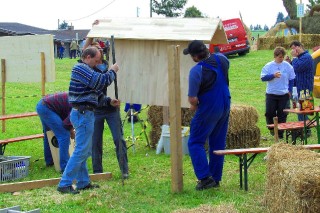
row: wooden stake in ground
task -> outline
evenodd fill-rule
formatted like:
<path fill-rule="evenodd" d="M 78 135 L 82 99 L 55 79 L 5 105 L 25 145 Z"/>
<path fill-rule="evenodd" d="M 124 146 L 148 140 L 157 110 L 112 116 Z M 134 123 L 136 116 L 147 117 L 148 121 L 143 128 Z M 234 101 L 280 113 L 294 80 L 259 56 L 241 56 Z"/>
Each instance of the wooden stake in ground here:
<path fill-rule="evenodd" d="M 169 107 L 170 129 L 170 142 L 171 164 L 172 186 L 172 192 L 181 192 L 183 189 L 183 180 L 182 157 L 182 147 L 181 124 L 181 103 L 180 80 L 180 61 L 179 46 L 170 45 L 172 46 L 168 46 L 168 74 L 169 96 Z"/>

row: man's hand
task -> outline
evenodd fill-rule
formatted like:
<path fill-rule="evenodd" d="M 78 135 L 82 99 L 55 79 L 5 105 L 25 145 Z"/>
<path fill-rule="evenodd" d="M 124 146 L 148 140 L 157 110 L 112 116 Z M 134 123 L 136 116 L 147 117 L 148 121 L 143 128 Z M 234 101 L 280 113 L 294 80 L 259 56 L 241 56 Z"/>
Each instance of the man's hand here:
<path fill-rule="evenodd" d="M 111 106 L 116 107 L 120 107 L 120 102 L 121 104 L 120 100 L 116 99 L 111 99 L 110 104 Z"/>
<path fill-rule="evenodd" d="M 70 137 L 71 139 L 75 139 L 75 130 L 73 127 L 70 131 Z"/>
<path fill-rule="evenodd" d="M 116 64 L 118 63 L 113 64 L 110 68 L 110 70 L 112 70 L 116 72 L 118 72 L 119 68 L 120 67 Z"/>

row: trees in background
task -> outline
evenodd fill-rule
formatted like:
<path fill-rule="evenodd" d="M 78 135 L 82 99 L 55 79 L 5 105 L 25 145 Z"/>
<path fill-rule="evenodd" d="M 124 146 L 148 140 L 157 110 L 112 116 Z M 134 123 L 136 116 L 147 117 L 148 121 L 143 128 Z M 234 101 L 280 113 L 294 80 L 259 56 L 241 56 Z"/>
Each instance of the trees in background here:
<path fill-rule="evenodd" d="M 167 17 L 177 17 L 181 15 L 182 14 L 182 10 L 186 4 L 187 2 L 187 0 L 153 0 L 152 3 L 152 12 L 154 12 L 159 15 L 163 15 Z"/>
<path fill-rule="evenodd" d="M 320 5 L 319 0 L 309 0 L 309 4 L 307 6 L 307 12 L 303 18 L 302 19 L 302 32 L 306 34 L 319 34 L 320 32 L 319 24 L 320 18 Z M 283 0 L 283 3 L 286 10 L 290 19 L 286 20 L 285 22 L 289 29 L 290 28 L 295 28 L 299 33 L 299 24 L 300 20 L 297 16 L 297 7 L 296 0 Z"/>

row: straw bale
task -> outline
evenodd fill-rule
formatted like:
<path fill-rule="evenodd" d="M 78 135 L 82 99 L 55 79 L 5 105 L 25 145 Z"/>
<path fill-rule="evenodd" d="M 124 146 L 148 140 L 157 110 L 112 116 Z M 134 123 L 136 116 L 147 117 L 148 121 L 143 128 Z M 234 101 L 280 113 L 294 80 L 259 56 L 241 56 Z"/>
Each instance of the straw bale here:
<path fill-rule="evenodd" d="M 250 129 L 255 126 L 259 118 L 257 110 L 252 106 L 242 105 L 232 105 L 230 111 L 229 123 L 228 132 L 233 133 L 240 132 L 238 131 L 242 130 Z"/>
<path fill-rule="evenodd" d="M 161 135 L 161 127 L 164 123 L 163 122 L 163 107 L 161 106 L 150 106 L 147 115 L 148 120 L 151 126 L 151 130 L 149 135 L 151 140 L 151 145 L 152 147 L 156 147 Z M 194 114 L 195 113 L 188 108 L 181 108 L 181 118 L 182 126 L 190 126 L 190 123 Z"/>
<path fill-rule="evenodd" d="M 232 132 L 228 131 L 226 144 L 226 148 L 229 149 L 245 148 L 258 147 L 260 143 L 260 135 L 261 137 L 260 129 L 256 126 L 252 126 L 252 127 L 234 132 Z"/>
<path fill-rule="evenodd" d="M 313 151 L 304 149 L 302 146 L 297 146 L 281 143 L 277 143 L 272 146 L 268 152 L 267 171 L 267 180 L 265 198 L 267 206 L 270 212 L 320 212 L 320 154 Z"/>
<path fill-rule="evenodd" d="M 230 111 L 229 123 L 227 141 L 227 148 L 238 148 L 255 147 L 259 146 L 260 138 L 260 131 L 256 124 L 258 120 L 258 113 L 256 109 L 252 106 L 242 105 L 232 105 Z M 151 146 L 155 147 L 159 140 L 161 135 L 161 127 L 163 124 L 163 106 L 150 106 L 147 114 L 149 123 L 150 123 L 151 127 L 150 137 L 151 141 Z M 181 126 L 190 126 L 190 124 L 195 112 L 190 110 L 189 108 L 181 108 Z"/>
<path fill-rule="evenodd" d="M 238 212 L 234 206 L 233 204 L 222 204 L 217 206 L 205 205 L 203 204 L 196 208 L 190 209 L 181 209 L 173 211 L 173 213 L 238 213 Z"/>

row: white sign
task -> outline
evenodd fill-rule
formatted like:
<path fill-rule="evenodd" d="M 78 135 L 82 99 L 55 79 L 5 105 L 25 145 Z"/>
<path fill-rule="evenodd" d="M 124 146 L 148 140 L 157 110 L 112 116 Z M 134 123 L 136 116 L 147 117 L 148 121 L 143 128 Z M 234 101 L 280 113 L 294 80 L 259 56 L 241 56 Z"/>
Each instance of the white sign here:
<path fill-rule="evenodd" d="M 297 17 L 299 18 L 304 17 L 304 4 L 303 3 L 301 4 L 297 4 Z"/>

